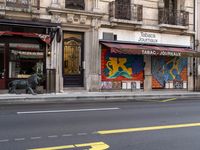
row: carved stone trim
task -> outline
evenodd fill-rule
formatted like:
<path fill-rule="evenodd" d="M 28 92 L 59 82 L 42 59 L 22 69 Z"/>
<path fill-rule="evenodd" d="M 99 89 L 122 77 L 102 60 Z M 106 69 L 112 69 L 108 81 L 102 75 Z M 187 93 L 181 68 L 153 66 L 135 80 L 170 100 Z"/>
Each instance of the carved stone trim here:
<path fill-rule="evenodd" d="M 98 18 L 93 18 L 92 21 L 92 27 L 96 30 L 98 30 L 100 28 L 101 24 Z"/>
<path fill-rule="evenodd" d="M 62 22 L 61 17 L 60 15 L 52 15 L 51 20 L 51 22 L 56 23 L 61 23 Z"/>
<path fill-rule="evenodd" d="M 80 23 L 82 24 L 86 24 L 87 18 L 87 16 L 81 15 L 80 16 Z"/>
<path fill-rule="evenodd" d="M 67 22 L 72 23 L 74 22 L 74 16 L 76 15 L 72 14 L 67 14 Z"/>

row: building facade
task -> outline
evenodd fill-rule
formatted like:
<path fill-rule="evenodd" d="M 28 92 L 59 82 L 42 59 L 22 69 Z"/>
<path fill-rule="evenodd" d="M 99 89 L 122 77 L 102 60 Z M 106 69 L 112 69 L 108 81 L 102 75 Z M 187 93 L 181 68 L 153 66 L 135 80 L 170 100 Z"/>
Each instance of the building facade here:
<path fill-rule="evenodd" d="M 15 80 L 19 80 L 26 79 L 36 72 L 39 75 L 44 79 L 41 84 L 40 92 L 44 92 L 49 89 L 49 82 L 46 82 L 50 79 L 51 72 L 55 72 L 52 67 L 51 52 L 54 51 L 53 47 L 58 47 L 60 42 L 58 38 L 54 38 L 57 33 L 59 29 L 60 24 L 53 22 L 51 16 L 46 13 L 46 7 L 49 6 L 43 3 L 45 2 L 34 0 L 17 1 L 13 0 L 1 0 L 0 3 L 0 67 L 0 89 L 3 90 L 8 89 L 8 85 L 10 81 Z"/>
<path fill-rule="evenodd" d="M 187 0 L 148 0 L 144 1 L 134 0 L 52 0 L 48 1 L 42 0 L 0 0 L 0 21 L 1 25 L 0 32 L 0 84 L 0 89 L 6 89 L 7 85 L 10 80 L 27 78 L 31 74 L 35 72 L 42 72 L 45 76 L 44 89 L 48 92 L 62 92 L 74 90 L 99 91 L 103 91 L 118 90 L 116 91 L 141 89 L 148 91 L 155 89 L 172 89 L 176 88 L 186 90 L 194 90 L 193 58 L 198 55 L 194 51 L 195 32 L 194 27 L 195 1 Z"/>
<path fill-rule="evenodd" d="M 198 15 L 200 12 L 200 1 L 198 0 L 196 0 L 195 3 L 195 32 L 196 30 L 195 34 L 196 32 L 195 37 L 195 50 L 199 52 L 200 50 L 200 44 L 199 46 L 200 42 L 200 20 L 198 16 Z M 194 63 L 193 63 L 195 68 L 194 71 L 195 85 L 194 83 L 195 88 L 194 86 L 195 91 L 200 91 L 200 59 L 198 58 L 197 57 L 194 61 Z"/>
<path fill-rule="evenodd" d="M 96 75 L 96 70 L 98 70 L 96 63 L 99 57 L 95 54 L 98 53 L 98 32 L 100 21 L 104 13 L 99 13 L 97 8 L 98 2 L 91 0 L 83 1 L 85 0 L 77 0 L 73 1 L 69 0 L 52 0 L 48 1 L 42 0 L 0 0 L 0 18 L 1 16 L 0 25 L 0 54 L 1 59 L 0 66 L 0 89 L 3 90 L 8 88 L 8 83 L 13 80 L 18 79 L 20 80 L 28 78 L 31 74 L 40 72 L 44 76 L 45 80 L 42 87 L 48 92 L 62 92 L 65 90 L 77 89 L 86 90 L 99 89 L 93 82 L 98 82 L 98 75 Z"/>
<path fill-rule="evenodd" d="M 101 46 L 101 89 L 105 90 L 112 89 L 123 90 L 144 89 L 144 91 L 150 91 L 154 89 L 173 89 L 194 90 L 193 58 L 199 56 L 194 50 L 194 37 L 195 33 L 194 26 L 194 1 L 184 0 L 168 0 L 146 1 L 116 0 L 114 1 L 108 1 L 103 4 L 107 6 L 107 17 L 104 17 L 99 32 L 99 38 Z"/>

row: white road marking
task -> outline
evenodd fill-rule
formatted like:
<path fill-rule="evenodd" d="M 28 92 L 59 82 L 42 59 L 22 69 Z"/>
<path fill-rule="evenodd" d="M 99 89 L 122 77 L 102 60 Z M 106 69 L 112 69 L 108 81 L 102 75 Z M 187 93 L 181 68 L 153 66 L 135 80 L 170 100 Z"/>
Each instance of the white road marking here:
<path fill-rule="evenodd" d="M 64 134 L 61 136 L 66 137 L 72 136 L 72 134 Z"/>
<path fill-rule="evenodd" d="M 87 135 L 87 133 L 79 133 L 76 135 L 82 136 Z"/>
<path fill-rule="evenodd" d="M 55 113 L 70 112 L 79 112 L 94 111 L 105 111 L 114 110 L 118 110 L 121 108 L 116 107 L 114 108 L 101 108 L 87 109 L 81 109 L 67 110 L 56 110 L 42 111 L 31 111 L 21 112 L 17 112 L 18 115 L 23 114 L 36 114 L 51 113 Z"/>
<path fill-rule="evenodd" d="M 22 141 L 26 139 L 24 138 L 16 138 L 13 140 L 18 141 Z"/>
<path fill-rule="evenodd" d="M 32 137 L 29 139 L 34 140 L 41 139 L 41 137 Z"/>
<path fill-rule="evenodd" d="M 52 135 L 48 136 L 48 138 L 57 138 L 59 136 L 55 135 Z"/>
<path fill-rule="evenodd" d="M 92 134 L 98 134 L 96 130 L 95 132 L 90 133 Z"/>
<path fill-rule="evenodd" d="M 6 139 L 2 139 L 1 141 L 0 139 L 0 142 L 8 142 L 10 140 Z"/>

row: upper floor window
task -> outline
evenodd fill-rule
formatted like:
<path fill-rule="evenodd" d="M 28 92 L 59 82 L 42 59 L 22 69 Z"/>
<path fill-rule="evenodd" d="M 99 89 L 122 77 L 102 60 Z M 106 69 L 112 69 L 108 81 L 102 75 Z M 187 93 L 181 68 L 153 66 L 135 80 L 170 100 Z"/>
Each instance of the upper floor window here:
<path fill-rule="evenodd" d="M 173 11 L 173 10 L 177 10 L 177 0 L 166 0 L 164 2 L 165 4 L 165 8 Z"/>
<path fill-rule="evenodd" d="M 180 1 L 182 2 L 180 3 L 179 4 L 177 0 L 164 0 L 164 8 L 159 8 L 158 19 L 159 19 L 159 23 L 162 24 L 178 25 L 181 26 L 188 26 L 189 22 L 189 12 L 186 11 L 181 9 L 183 7 L 184 3 L 184 1 Z"/>
<path fill-rule="evenodd" d="M 131 0 L 115 0 L 115 5 L 116 9 L 115 7 L 116 14 L 116 18 L 120 19 L 124 19 L 131 20 Z"/>
<path fill-rule="evenodd" d="M 84 0 L 65 0 L 65 8 L 76 9 L 80 10 L 84 10 L 85 8 L 85 4 Z"/>

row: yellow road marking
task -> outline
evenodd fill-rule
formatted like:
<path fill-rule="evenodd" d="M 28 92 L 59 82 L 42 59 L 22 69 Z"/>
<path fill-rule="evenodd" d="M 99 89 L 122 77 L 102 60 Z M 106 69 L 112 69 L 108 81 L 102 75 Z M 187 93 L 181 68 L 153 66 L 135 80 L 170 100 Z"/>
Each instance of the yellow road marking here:
<path fill-rule="evenodd" d="M 176 100 L 178 98 L 169 98 L 171 99 L 159 100 L 137 100 L 137 101 L 150 102 L 159 102 L 157 103 L 162 102 L 167 102 Z"/>
<path fill-rule="evenodd" d="M 29 149 L 30 150 L 60 150 L 72 148 L 76 148 L 75 147 L 74 145 L 63 145 L 65 146 L 61 146 L 49 147 L 43 148 Z"/>
<path fill-rule="evenodd" d="M 167 102 L 176 100 L 178 98 L 171 98 L 169 99 L 159 101 L 161 102 Z"/>
<path fill-rule="evenodd" d="M 43 148 L 29 149 L 30 150 L 61 150 L 74 148 L 87 147 L 92 147 L 88 150 L 105 150 L 109 148 L 109 145 L 108 145 L 103 142 L 95 142 L 93 143 L 86 143 L 82 144 L 68 145 L 61 146 L 49 147 Z"/>
<path fill-rule="evenodd" d="M 92 143 L 80 144 L 74 145 L 77 147 L 86 147 L 91 146 L 91 149 L 88 150 L 105 150 L 109 148 L 109 145 L 108 145 L 103 142 L 98 142 L 96 143 Z"/>
<path fill-rule="evenodd" d="M 200 123 L 191 123 L 187 124 L 181 124 L 171 125 L 157 126 L 145 127 L 133 128 L 121 129 L 109 130 L 105 130 L 99 131 L 96 133 L 104 135 L 107 134 L 114 134 L 121 133 L 134 132 L 149 131 L 157 130 L 168 129 L 182 128 L 191 127 L 196 127 L 200 126 Z"/>

